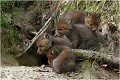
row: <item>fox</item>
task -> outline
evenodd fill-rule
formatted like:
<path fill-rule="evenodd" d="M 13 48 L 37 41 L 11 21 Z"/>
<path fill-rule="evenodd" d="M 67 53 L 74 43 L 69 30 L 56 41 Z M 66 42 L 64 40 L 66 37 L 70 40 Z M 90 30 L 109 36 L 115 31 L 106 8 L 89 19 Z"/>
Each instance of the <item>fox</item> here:
<path fill-rule="evenodd" d="M 100 25 L 101 19 L 100 20 L 101 14 L 100 13 L 92 12 L 94 13 L 90 12 L 92 13 L 88 12 L 87 12 L 79 10 L 69 10 L 71 11 L 66 11 L 62 16 L 61 14 L 60 19 L 67 20 L 73 20 L 74 25 L 75 24 L 79 24 L 80 23 L 88 25 L 92 30 L 92 31 L 96 31 L 99 25 Z"/>
<path fill-rule="evenodd" d="M 37 53 L 40 54 L 44 54 L 44 52 L 45 52 L 51 47 L 54 45 L 65 45 L 71 48 L 72 48 L 72 43 L 70 42 L 71 41 L 64 37 L 57 37 L 56 35 L 56 37 L 47 33 L 45 33 L 37 39 L 36 44 L 38 48 Z"/>
<path fill-rule="evenodd" d="M 55 36 L 66 36 L 72 43 L 73 48 L 76 49 L 82 49 L 93 50 L 97 50 L 95 49 L 99 47 L 99 43 L 98 38 L 96 33 L 92 31 L 88 25 L 84 24 L 75 24 L 70 20 L 60 20 L 56 23 L 55 27 L 56 26 L 55 32 Z"/>
<path fill-rule="evenodd" d="M 51 66 L 54 72 L 61 74 L 62 73 L 68 72 L 73 70 L 75 65 L 75 56 L 71 48 L 68 47 L 63 45 L 55 45 L 51 47 L 46 54 L 48 58 L 48 62 Z"/>

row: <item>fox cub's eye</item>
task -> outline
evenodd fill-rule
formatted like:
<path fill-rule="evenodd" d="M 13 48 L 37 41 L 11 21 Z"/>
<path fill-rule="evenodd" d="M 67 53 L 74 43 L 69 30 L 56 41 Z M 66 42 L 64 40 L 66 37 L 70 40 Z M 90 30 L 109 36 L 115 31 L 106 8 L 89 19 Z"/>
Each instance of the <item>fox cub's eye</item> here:
<path fill-rule="evenodd" d="M 65 30 L 63 28 L 58 30 L 61 30 L 59 31 Z"/>
<path fill-rule="evenodd" d="M 54 51 L 52 51 L 52 54 L 54 54 Z"/>
<path fill-rule="evenodd" d="M 41 48 L 45 46 L 39 45 L 40 48 L 41 46 Z"/>
<path fill-rule="evenodd" d="M 55 55 L 55 54 L 59 53 L 55 50 L 54 49 L 51 53 Z"/>
<path fill-rule="evenodd" d="M 91 26 L 94 24 L 90 23 L 90 27 Z"/>

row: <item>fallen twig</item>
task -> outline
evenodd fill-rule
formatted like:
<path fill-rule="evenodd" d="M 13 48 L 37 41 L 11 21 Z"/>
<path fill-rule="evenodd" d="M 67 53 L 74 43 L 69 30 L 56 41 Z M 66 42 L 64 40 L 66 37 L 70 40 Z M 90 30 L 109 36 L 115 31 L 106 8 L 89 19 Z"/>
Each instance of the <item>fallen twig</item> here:
<path fill-rule="evenodd" d="M 89 50 L 75 49 L 73 49 L 75 56 L 81 59 L 82 58 L 91 59 L 92 60 L 93 59 L 97 61 L 104 62 L 102 63 L 107 63 L 109 65 L 113 66 L 117 68 L 119 68 L 119 57 L 115 57 L 115 56 L 101 53 L 95 51 Z"/>

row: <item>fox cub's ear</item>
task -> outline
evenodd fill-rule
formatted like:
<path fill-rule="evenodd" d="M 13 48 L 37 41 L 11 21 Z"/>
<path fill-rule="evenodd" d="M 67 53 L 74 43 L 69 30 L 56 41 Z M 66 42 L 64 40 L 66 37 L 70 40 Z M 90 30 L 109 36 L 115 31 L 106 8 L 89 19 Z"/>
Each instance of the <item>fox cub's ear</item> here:
<path fill-rule="evenodd" d="M 48 39 L 52 37 L 47 33 L 44 33 L 44 38 Z"/>
<path fill-rule="evenodd" d="M 97 17 L 100 18 L 101 16 L 101 14 L 99 13 L 97 13 Z"/>
<path fill-rule="evenodd" d="M 67 20 L 64 22 L 69 25 L 69 29 L 72 29 L 73 24 L 73 20 L 71 19 Z"/>
<path fill-rule="evenodd" d="M 58 50 L 53 50 L 52 53 L 53 55 L 57 55 L 58 54 Z"/>
<path fill-rule="evenodd" d="M 87 17 L 90 18 L 91 14 L 90 12 L 87 12 Z"/>
<path fill-rule="evenodd" d="M 71 24 L 71 20 L 72 22 L 71 18 L 70 20 L 65 20 L 65 23 L 70 24 Z"/>

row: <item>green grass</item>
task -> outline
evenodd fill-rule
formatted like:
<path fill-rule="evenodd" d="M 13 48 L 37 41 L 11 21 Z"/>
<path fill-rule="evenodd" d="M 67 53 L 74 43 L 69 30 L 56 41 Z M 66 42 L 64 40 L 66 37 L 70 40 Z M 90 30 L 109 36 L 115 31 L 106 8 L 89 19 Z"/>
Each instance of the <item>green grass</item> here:
<path fill-rule="evenodd" d="M 23 6 L 23 2 L 19 1 L 1 1 L 1 22 L 0 20 L 1 25 L 1 29 L 2 33 L 1 42 L 2 53 L 4 53 L 16 55 L 23 50 L 20 49 L 22 49 L 21 47 L 22 41 L 15 27 L 14 28 L 13 18 L 20 13 L 18 12 L 16 7 L 21 7 L 22 4 Z M 91 12 L 96 12 L 101 13 L 101 18 L 102 20 L 106 18 L 109 20 L 112 20 L 115 24 L 118 24 L 120 21 L 120 13 L 119 4 L 120 2 L 116 1 L 106 1 L 108 0 L 101 1 L 103 0 L 99 1 L 92 1 L 84 0 L 86 1 L 79 0 L 77 1 L 72 2 L 70 1 L 66 6 L 65 4 L 63 8 L 62 8 L 60 12 L 62 13 L 66 10 L 70 10 L 75 9 Z M 112 15 L 114 17 L 113 20 L 111 18 Z"/>
<path fill-rule="evenodd" d="M 62 11 L 76 9 L 90 12 L 94 12 L 101 13 L 101 17 L 102 15 L 101 19 L 102 17 L 103 19 L 107 17 L 109 20 L 113 14 L 115 17 L 114 22 L 115 20 L 115 24 L 116 23 L 120 22 L 120 19 L 119 21 L 120 18 L 118 20 L 118 15 L 120 17 L 119 14 L 120 14 L 119 3 L 118 1 L 109 1 L 105 0 L 101 1 L 103 0 L 99 1 L 92 1 L 84 0 L 86 1 L 79 0 L 77 1 L 72 1 L 68 3 L 68 4 L 63 7 Z"/>
<path fill-rule="evenodd" d="M 22 42 L 16 29 L 13 23 L 13 19 L 18 13 L 15 6 L 13 5 L 17 2 L 13 1 L 2 1 L 1 4 L 1 12 L 2 10 L 1 15 L 1 32 L 2 30 L 1 39 L 1 52 L 7 54 L 5 53 L 9 54 L 13 54 L 14 56 L 20 52 L 21 51 L 20 46 L 22 43 Z"/>
<path fill-rule="evenodd" d="M 105 0 L 101 1 L 103 0 L 99 1 L 90 1 L 84 0 L 86 1 L 79 0 L 78 1 L 70 2 L 66 5 L 65 5 L 61 11 L 62 11 L 61 13 L 65 11 L 66 10 L 78 9 L 79 10 L 91 12 L 96 12 L 101 14 L 101 20 L 104 21 L 102 20 L 107 19 L 109 20 L 117 25 L 116 27 L 118 27 L 118 23 L 120 22 L 120 8 L 119 10 L 120 5 L 119 4 L 120 2 L 116 1 L 109 1 Z M 98 60 L 94 60 L 91 65 L 90 61 L 89 63 L 89 60 L 85 60 L 87 61 L 82 62 L 82 64 L 81 64 L 84 70 L 84 68 L 89 72 L 83 72 L 82 71 L 83 75 L 87 75 L 89 76 L 85 76 L 86 80 L 89 80 L 90 78 L 92 79 L 96 79 L 95 77 L 90 75 L 91 74 L 93 74 L 95 70 L 94 71 L 94 67 L 91 66 L 94 65 L 95 65 L 97 61 Z M 111 18 L 112 17 L 114 18 Z"/>

